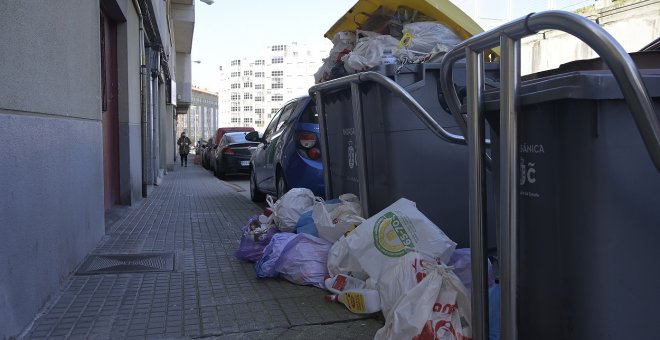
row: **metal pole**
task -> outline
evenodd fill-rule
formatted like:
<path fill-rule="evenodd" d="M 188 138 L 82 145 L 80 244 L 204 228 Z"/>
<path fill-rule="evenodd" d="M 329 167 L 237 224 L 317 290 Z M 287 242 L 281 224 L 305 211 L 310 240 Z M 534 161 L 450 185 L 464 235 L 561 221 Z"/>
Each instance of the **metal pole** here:
<path fill-rule="evenodd" d="M 333 198 L 333 193 L 329 165 L 329 158 L 328 138 L 327 134 L 325 110 L 321 92 L 318 91 L 314 93 L 316 105 L 316 109 L 318 114 L 319 126 L 321 142 L 320 144 L 321 154 L 323 166 L 323 171 L 325 186 L 325 198 L 329 199 Z"/>
<path fill-rule="evenodd" d="M 503 34 L 501 35 L 500 90 L 500 151 L 501 155 L 500 170 L 499 224 L 500 230 L 500 242 L 499 247 L 500 253 L 501 313 L 500 338 L 510 340 L 518 339 L 517 328 L 517 281 L 518 275 L 517 261 L 518 245 L 517 196 L 518 161 L 517 152 L 518 146 L 516 100 L 520 81 L 520 62 L 519 58 L 520 42 Z"/>
<path fill-rule="evenodd" d="M 472 338 L 476 340 L 488 340 L 488 300 L 487 269 L 485 240 L 487 234 L 483 225 L 486 220 L 486 197 L 484 155 L 484 118 L 482 114 L 482 96 L 484 80 L 482 53 L 475 52 L 466 47 L 467 112 L 468 116 L 467 135 L 469 154 L 469 188 L 470 192 L 469 213 L 471 260 L 472 280 Z"/>
<path fill-rule="evenodd" d="M 359 196 L 362 207 L 362 213 L 364 217 L 369 216 L 369 202 L 367 182 L 368 179 L 366 159 L 366 147 L 364 139 L 363 117 L 363 113 L 361 105 L 361 97 L 359 84 L 354 81 L 351 85 L 351 91 L 353 110 L 356 147 L 356 155 L 358 174 Z"/>

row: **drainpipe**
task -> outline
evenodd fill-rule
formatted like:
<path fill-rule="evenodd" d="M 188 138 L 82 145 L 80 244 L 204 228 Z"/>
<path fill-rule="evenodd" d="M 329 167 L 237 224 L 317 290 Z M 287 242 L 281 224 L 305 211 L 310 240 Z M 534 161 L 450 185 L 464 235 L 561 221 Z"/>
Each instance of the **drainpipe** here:
<path fill-rule="evenodd" d="M 147 156 L 147 117 L 146 94 L 146 89 L 147 85 L 146 80 L 146 62 L 144 38 L 144 31 L 143 16 L 138 3 L 138 0 L 133 0 L 133 5 L 138 15 L 139 27 L 139 34 L 138 38 L 139 42 L 140 64 L 140 92 L 141 114 L 141 144 L 142 166 L 142 197 L 146 198 L 148 193 L 147 188 L 147 167 L 148 163 Z"/>
<path fill-rule="evenodd" d="M 159 150 L 159 120 L 160 116 L 159 103 L 159 85 L 160 63 L 160 46 L 155 44 L 152 48 L 153 57 L 151 70 L 152 88 L 152 98 L 151 123 L 152 153 L 151 151 L 152 162 L 153 184 L 158 186 L 159 170 L 160 169 L 159 158 L 160 151 Z"/>

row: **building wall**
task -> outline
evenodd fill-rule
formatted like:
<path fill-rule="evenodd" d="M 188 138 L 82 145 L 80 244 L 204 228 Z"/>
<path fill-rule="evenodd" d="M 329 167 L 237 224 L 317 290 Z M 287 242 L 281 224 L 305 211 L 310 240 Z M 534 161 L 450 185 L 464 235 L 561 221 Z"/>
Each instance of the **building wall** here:
<path fill-rule="evenodd" d="M 0 236 L 0 338 L 15 336 L 26 326 L 104 234 L 104 221 L 100 82 L 99 1 L 0 1 L 0 42 L 0 80 L 0 134 L 3 140 L 4 157 L 0 160 Z"/>
<path fill-rule="evenodd" d="M 596 22 L 615 38 L 627 52 L 635 52 L 656 38 L 660 36 L 660 0 L 654 0 L 646 1 L 630 0 L 609 3 L 581 11 L 581 14 Z M 567 62 L 579 59 L 597 58 L 598 56 L 593 50 L 573 36 L 559 31 L 547 31 L 522 40 L 521 57 L 521 73 L 527 74 L 555 68 Z"/>
<path fill-rule="evenodd" d="M 176 136 L 180 136 L 180 133 L 184 131 L 194 144 L 200 140 L 207 140 L 215 135 L 217 128 L 220 127 L 218 120 L 218 93 L 192 87 L 192 100 L 190 108 L 187 114 L 177 116 L 178 120 Z"/>

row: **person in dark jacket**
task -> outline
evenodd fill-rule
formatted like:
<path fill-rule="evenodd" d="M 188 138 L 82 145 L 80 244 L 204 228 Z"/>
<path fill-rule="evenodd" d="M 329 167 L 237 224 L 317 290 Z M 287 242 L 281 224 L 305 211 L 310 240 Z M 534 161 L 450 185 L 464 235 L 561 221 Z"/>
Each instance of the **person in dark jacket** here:
<path fill-rule="evenodd" d="M 186 136 L 185 132 L 182 132 L 180 137 L 177 142 L 177 144 L 179 147 L 179 152 L 181 160 L 181 165 L 183 168 L 183 166 L 187 167 L 187 157 L 190 151 L 191 140 Z"/>

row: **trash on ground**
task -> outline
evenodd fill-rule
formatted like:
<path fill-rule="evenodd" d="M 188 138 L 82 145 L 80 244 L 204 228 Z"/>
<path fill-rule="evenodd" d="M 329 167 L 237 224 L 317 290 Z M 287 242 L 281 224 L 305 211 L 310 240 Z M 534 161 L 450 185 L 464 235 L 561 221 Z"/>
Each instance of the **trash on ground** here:
<path fill-rule="evenodd" d="M 346 290 L 357 289 L 365 288 L 366 282 L 346 274 L 338 274 L 325 280 L 325 288 L 329 291 L 335 294 L 339 294 Z"/>
<path fill-rule="evenodd" d="M 301 215 L 307 211 L 311 210 L 316 198 L 311 190 L 306 188 L 292 188 L 275 202 L 273 202 L 273 196 L 267 196 L 267 202 L 273 212 L 275 224 L 280 231 L 289 232 L 294 232 L 298 221 Z"/>
<path fill-rule="evenodd" d="M 364 271 L 356 258 L 349 252 L 347 240 L 347 236 L 342 236 L 338 241 L 333 244 L 329 252 L 327 266 L 329 274 L 333 276 L 340 274 L 346 274 L 365 281 L 369 278 L 368 274 Z"/>
<path fill-rule="evenodd" d="M 269 243 L 273 236 L 277 231 L 274 225 L 267 223 L 263 224 L 259 221 L 262 216 L 255 215 L 249 219 L 247 224 L 242 229 L 242 236 L 240 242 L 239 248 L 234 255 L 240 260 L 255 262 L 261 258 L 264 249 Z"/>
<path fill-rule="evenodd" d="M 373 289 L 357 288 L 352 289 L 348 289 L 339 294 L 332 294 L 326 295 L 326 301 L 335 301 L 344 304 L 351 312 L 359 314 L 368 314 L 375 313 L 381 310 L 380 305 L 380 299 L 378 291 Z"/>
<path fill-rule="evenodd" d="M 313 219 L 311 210 L 302 214 L 299 219 L 296 226 L 296 233 L 300 234 L 301 233 L 306 233 L 314 236 L 319 237 L 318 231 Z"/>
<path fill-rule="evenodd" d="M 361 207 L 360 202 L 357 196 L 353 194 L 345 194 L 340 196 L 338 200 L 334 200 L 325 202 L 316 202 L 312 209 L 312 218 L 318 232 L 318 236 L 326 240 L 334 243 L 347 232 L 352 230 L 364 221 L 361 212 Z"/>
<path fill-rule="evenodd" d="M 271 241 L 265 248 L 262 256 L 255 265 L 255 269 L 258 277 L 264 278 L 280 276 L 285 279 L 293 283 L 303 285 L 312 285 L 320 288 L 324 288 L 324 280 L 328 276 L 327 267 L 327 255 L 332 244 L 317 237 L 312 236 L 308 234 L 296 234 L 285 232 L 274 234 Z"/>

